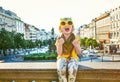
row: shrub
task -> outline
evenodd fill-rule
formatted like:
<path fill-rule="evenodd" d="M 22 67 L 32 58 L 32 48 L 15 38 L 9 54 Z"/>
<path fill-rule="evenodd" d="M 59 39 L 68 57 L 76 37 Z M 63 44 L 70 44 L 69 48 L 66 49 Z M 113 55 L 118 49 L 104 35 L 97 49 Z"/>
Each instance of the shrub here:
<path fill-rule="evenodd" d="M 34 54 L 28 55 L 24 57 L 24 60 L 56 60 L 57 54 L 55 53 L 36 53 Z"/>

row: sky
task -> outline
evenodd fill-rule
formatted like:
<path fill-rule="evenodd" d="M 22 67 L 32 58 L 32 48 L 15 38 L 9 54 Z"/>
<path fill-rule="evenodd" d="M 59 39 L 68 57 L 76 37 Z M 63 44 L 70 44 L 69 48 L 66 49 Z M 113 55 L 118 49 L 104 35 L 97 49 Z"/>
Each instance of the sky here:
<path fill-rule="evenodd" d="M 6 10 L 10 10 L 16 13 L 18 17 L 20 17 L 24 22 L 35 26 L 40 29 L 46 29 L 44 30 L 49 31 L 53 28 L 55 28 L 55 31 L 56 33 L 60 31 L 58 31 L 59 26 L 59 22 L 60 18 L 69 17 L 71 17 L 73 20 L 74 26 L 76 29 L 82 25 L 87 24 L 88 24 L 92 21 L 91 20 L 99 16 L 105 12 L 120 6 L 120 0 L 0 0 L 0 6 L 1 6 Z"/>

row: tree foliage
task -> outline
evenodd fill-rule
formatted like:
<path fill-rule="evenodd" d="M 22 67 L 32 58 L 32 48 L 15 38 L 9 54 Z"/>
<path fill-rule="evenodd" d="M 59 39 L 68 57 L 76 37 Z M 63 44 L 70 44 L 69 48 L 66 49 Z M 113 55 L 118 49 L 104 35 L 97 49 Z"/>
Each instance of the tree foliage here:
<path fill-rule="evenodd" d="M 26 48 L 26 43 L 27 43 L 24 38 L 24 35 L 20 33 L 12 32 L 6 31 L 3 27 L 0 31 L 0 49 L 3 50 L 3 53 L 5 57 L 6 55 L 5 51 L 8 49 L 12 49 L 21 48 Z"/>
<path fill-rule="evenodd" d="M 99 46 L 97 41 L 95 39 L 91 38 L 90 38 L 84 37 L 86 38 L 82 38 L 80 39 L 81 43 L 80 45 L 86 48 L 91 46 L 91 48 L 93 48 Z"/>
<path fill-rule="evenodd" d="M 0 32 L 0 49 L 2 49 L 4 54 L 5 55 L 6 55 L 5 51 L 7 51 L 5 50 L 10 48 L 14 45 L 14 41 L 12 35 L 11 37 L 11 33 L 2 28 Z"/>
<path fill-rule="evenodd" d="M 48 40 L 50 41 L 48 43 L 49 45 L 49 52 L 55 52 L 56 49 L 55 45 L 54 32 L 54 28 L 52 28 L 51 31 L 52 38 Z"/>

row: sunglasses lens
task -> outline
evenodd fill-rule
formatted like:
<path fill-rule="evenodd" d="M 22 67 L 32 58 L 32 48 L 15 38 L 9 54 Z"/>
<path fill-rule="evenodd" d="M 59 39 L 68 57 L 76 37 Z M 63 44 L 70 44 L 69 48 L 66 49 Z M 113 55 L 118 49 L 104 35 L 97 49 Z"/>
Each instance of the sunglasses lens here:
<path fill-rule="evenodd" d="M 68 24 L 71 25 L 73 24 L 72 21 L 68 21 Z"/>
<path fill-rule="evenodd" d="M 61 25 L 65 25 L 65 22 L 61 22 Z"/>

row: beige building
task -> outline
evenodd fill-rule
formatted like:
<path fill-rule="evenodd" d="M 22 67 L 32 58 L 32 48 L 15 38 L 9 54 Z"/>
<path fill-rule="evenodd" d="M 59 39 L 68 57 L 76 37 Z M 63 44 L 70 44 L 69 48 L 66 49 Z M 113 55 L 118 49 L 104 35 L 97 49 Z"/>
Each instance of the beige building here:
<path fill-rule="evenodd" d="M 81 38 L 85 38 L 84 37 L 96 39 L 100 44 L 100 49 L 104 49 L 104 44 L 109 44 L 110 42 L 110 29 L 111 25 L 110 14 L 109 12 L 105 12 L 105 13 L 94 19 L 87 25 L 84 25 L 80 27 L 79 33 Z"/>
<path fill-rule="evenodd" d="M 85 38 L 84 37 L 96 39 L 100 44 L 100 49 L 105 49 L 105 47 L 108 51 L 108 52 L 113 49 L 111 47 L 112 45 L 116 45 L 114 46 L 118 49 L 120 49 L 120 6 L 114 9 L 112 9 L 108 12 L 103 13 L 103 14 L 98 17 L 97 17 L 91 21 L 88 25 L 84 25 L 80 27 L 78 33 L 81 38 Z"/>
<path fill-rule="evenodd" d="M 95 23 L 96 27 L 95 25 L 96 29 L 96 40 L 100 42 L 100 48 L 103 49 L 104 49 L 104 44 L 109 44 L 110 42 L 110 30 L 111 24 L 110 20 L 111 22 L 110 17 L 110 13 L 109 12 L 105 12 L 105 13 L 95 19 L 96 25 Z"/>

